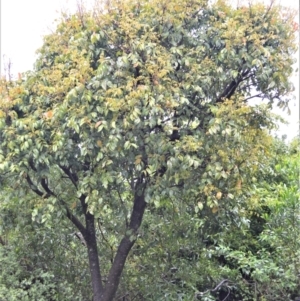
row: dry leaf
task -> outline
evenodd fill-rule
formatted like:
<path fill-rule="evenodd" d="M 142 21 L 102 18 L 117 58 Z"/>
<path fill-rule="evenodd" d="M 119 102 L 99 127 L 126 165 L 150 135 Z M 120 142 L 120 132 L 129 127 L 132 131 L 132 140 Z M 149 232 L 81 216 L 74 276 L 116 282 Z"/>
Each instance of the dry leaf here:
<path fill-rule="evenodd" d="M 102 122 L 103 121 L 99 121 L 95 124 L 95 128 L 98 128 L 99 126 Z"/>
<path fill-rule="evenodd" d="M 212 208 L 212 213 L 214 213 L 214 215 L 217 211 L 218 213 L 218 207 L 217 206 Z"/>
<path fill-rule="evenodd" d="M 49 111 L 44 113 L 43 116 L 48 119 L 51 119 L 53 116 L 53 111 L 51 110 Z"/>

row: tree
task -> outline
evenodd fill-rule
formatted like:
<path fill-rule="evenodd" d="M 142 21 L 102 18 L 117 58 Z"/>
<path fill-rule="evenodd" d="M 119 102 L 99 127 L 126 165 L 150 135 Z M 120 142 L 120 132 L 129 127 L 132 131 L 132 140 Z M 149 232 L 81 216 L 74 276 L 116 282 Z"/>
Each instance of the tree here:
<path fill-rule="evenodd" d="M 20 200 L 10 198 L 11 194 L 6 188 L 1 190 L 0 215 L 0 260 L 1 264 L 0 273 L 0 300 L 91 300 L 91 294 L 89 285 L 90 281 L 88 265 L 85 259 L 86 251 L 77 238 L 71 224 L 66 220 L 57 214 L 52 214 L 47 220 L 42 222 L 42 216 L 36 211 L 36 200 L 34 194 L 23 195 Z"/>
<path fill-rule="evenodd" d="M 259 170 L 255 176 L 257 180 L 252 184 L 251 193 L 247 196 L 252 200 L 244 207 L 245 213 L 246 227 L 228 227 L 216 234 L 217 243 L 212 251 L 213 255 L 222 262 L 222 270 L 232 277 L 227 276 L 238 290 L 237 291 L 241 296 L 235 300 L 295 300 L 299 292 L 300 285 L 299 280 L 299 220 L 299 163 L 299 139 L 295 139 L 291 145 L 287 145 L 282 141 L 274 139 L 267 165 Z"/>
<path fill-rule="evenodd" d="M 35 207 L 32 214 L 45 222 L 54 214 L 63 214 L 81 234 L 87 247 L 94 301 L 109 301 L 115 296 L 126 260 L 137 239 L 146 208 L 150 215 L 152 205 L 175 200 L 192 200 L 198 212 L 207 207 L 213 214 L 232 206 L 240 206 L 236 199 L 252 180 L 249 175 L 263 163 L 270 140 L 266 131 L 274 125 L 268 112 L 269 107 L 250 107 L 249 101 L 253 96 L 267 99 L 270 105 L 276 101 L 281 106 L 286 106 L 292 86 L 288 79 L 292 72 L 292 55 L 295 51 L 293 16 L 276 5 L 265 6 L 258 4 L 233 8 L 222 1 L 209 5 L 206 1 L 174 1 L 111 2 L 104 12 L 97 9 L 91 13 L 80 11 L 77 15 L 65 16 L 53 34 L 46 36 L 33 72 L 28 72 L 14 82 L 1 80 L 1 136 L 0 155 L 1 183 L 13 187 L 10 193 L 21 198 L 28 193 L 34 193 Z M 109 259 L 100 254 L 110 254 Z"/>
<path fill-rule="evenodd" d="M 263 249 L 261 253 L 265 253 L 265 263 L 266 272 L 262 278 L 262 271 L 258 272 L 256 276 L 260 283 L 258 287 L 265 297 L 266 300 L 282 300 L 293 299 L 299 297 L 300 285 L 299 277 L 300 267 L 300 257 L 299 230 L 300 226 L 299 185 L 299 138 L 295 138 L 288 147 L 284 147 L 282 143 L 276 146 L 281 148 L 279 155 L 275 160 L 276 164 L 273 168 L 274 172 L 261 186 L 256 192 L 262 197 L 262 205 L 267 205 L 269 209 L 269 214 L 263 214 L 265 221 L 265 225 L 260 236 L 261 243 L 270 247 L 266 250 Z M 271 253 L 273 262 L 267 260 Z M 271 182 L 270 178 L 275 179 Z"/>

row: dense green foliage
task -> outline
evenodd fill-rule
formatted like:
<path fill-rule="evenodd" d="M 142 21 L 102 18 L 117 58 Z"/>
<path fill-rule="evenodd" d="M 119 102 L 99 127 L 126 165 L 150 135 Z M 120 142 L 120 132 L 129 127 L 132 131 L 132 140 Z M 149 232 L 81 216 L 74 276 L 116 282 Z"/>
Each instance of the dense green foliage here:
<path fill-rule="evenodd" d="M 65 16 L 53 34 L 46 36 L 33 71 L 25 74 L 15 81 L 1 80 L 0 116 L 1 226 L 1 248 L 0 301 L 9 295 L 16 300 L 89 300 L 100 301 L 123 300 L 293 300 L 299 288 L 299 245 L 297 241 L 299 217 L 296 213 L 299 196 L 297 183 L 298 153 L 279 152 L 282 146 L 270 136 L 269 132 L 276 124 L 270 110 L 272 105 L 286 106 L 293 88 L 289 80 L 295 51 L 293 15 L 281 7 L 256 4 L 234 8 L 222 1 L 210 4 L 205 1 L 174 1 L 129 1 L 113 2 L 103 11 L 95 9 L 92 14 L 83 11 L 73 16 Z M 268 105 L 250 106 L 254 90 L 256 97 L 268 100 Z"/>
<path fill-rule="evenodd" d="M 257 174 L 257 180 L 251 190 L 249 206 L 242 211 L 213 214 L 209 209 L 195 212 L 193 201 L 165 203 L 149 208 L 150 214 L 146 215 L 137 243 L 128 259 L 118 296 L 126 296 L 127 300 L 193 300 L 195 292 L 207 292 L 201 300 L 223 300 L 230 291 L 229 300 L 293 300 L 300 290 L 299 273 L 300 268 L 299 251 L 299 173 L 299 146 L 294 143 L 288 147 L 282 142 L 274 140 L 272 151 L 266 169 Z M 28 293 L 28 300 L 43 300 L 43 293 L 56 290 L 52 296 L 52 300 L 90 300 L 89 275 L 85 257 L 85 248 L 75 236 L 69 224 L 62 219 L 58 225 L 56 218 L 43 223 L 36 216 L 32 217 L 31 207 L 22 205 L 22 215 L 19 203 L 3 198 L 1 204 L 1 257 L 0 294 L 1 298 L 12 300 L 25 300 Z M 23 290 L 35 278 L 45 278 L 43 283 L 37 282 L 36 291 Z M 106 254 L 101 254 L 107 258 L 112 258 L 113 237 L 108 237 L 105 242 L 109 248 Z M 208 292 L 224 279 L 230 280 L 215 292 Z M 30 205 L 30 199 L 25 199 L 25 203 Z"/>

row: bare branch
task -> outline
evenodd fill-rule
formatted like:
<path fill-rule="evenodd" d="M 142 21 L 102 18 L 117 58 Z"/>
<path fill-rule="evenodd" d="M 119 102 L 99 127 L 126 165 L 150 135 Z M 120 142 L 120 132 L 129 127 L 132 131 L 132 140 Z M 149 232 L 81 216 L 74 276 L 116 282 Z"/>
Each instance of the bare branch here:
<path fill-rule="evenodd" d="M 264 95 L 264 93 L 258 93 L 258 94 L 250 96 L 250 97 L 244 99 L 243 101 L 247 101 L 253 98 L 260 97 Z"/>
<path fill-rule="evenodd" d="M 209 289 L 203 292 L 199 292 L 195 293 L 195 298 L 202 296 L 210 292 L 216 292 L 218 289 L 226 284 L 230 283 L 231 281 L 227 279 L 223 279 L 214 289 Z M 228 294 L 222 301 L 225 301 L 228 297 L 230 293 L 230 290 Z M 227 284 L 226 287 L 228 288 Z"/>

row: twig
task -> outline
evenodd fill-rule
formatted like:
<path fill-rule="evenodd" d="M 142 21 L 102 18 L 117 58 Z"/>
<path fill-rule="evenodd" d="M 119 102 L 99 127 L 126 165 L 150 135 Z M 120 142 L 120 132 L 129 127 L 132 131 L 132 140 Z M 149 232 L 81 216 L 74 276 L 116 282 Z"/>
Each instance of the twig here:
<path fill-rule="evenodd" d="M 202 296 L 210 292 L 215 292 L 222 286 L 226 283 L 228 283 L 231 281 L 227 279 L 222 280 L 214 289 L 209 289 L 203 292 L 196 292 L 195 294 L 195 298 L 199 296 Z M 227 299 L 230 293 L 230 290 L 228 294 L 223 301 L 225 301 Z"/>

